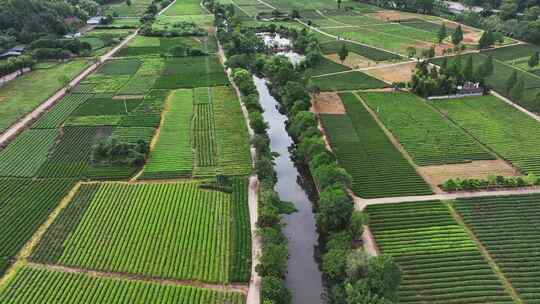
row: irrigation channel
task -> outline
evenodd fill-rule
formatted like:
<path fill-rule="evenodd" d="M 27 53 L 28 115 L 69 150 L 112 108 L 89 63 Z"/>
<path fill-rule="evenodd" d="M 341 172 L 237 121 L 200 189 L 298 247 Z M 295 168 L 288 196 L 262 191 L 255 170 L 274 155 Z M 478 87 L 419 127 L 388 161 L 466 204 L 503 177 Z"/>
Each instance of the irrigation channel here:
<path fill-rule="evenodd" d="M 260 103 L 264 110 L 263 116 L 269 125 L 268 133 L 270 138 L 271 151 L 279 153 L 279 157 L 275 161 L 275 169 L 278 181 L 275 188 L 281 200 L 292 202 L 299 211 L 283 217 L 286 224 L 285 233 L 289 240 L 289 250 L 288 273 L 286 279 L 286 284 L 293 294 L 293 304 L 313 304 L 322 303 L 321 296 L 323 289 L 322 276 L 314 256 L 318 236 L 315 224 L 315 217 L 312 204 L 307 193 L 297 182 L 302 178 L 292 159 L 288 148 L 294 143 L 286 131 L 286 124 L 287 117 L 278 111 L 279 104 L 269 91 L 266 80 L 253 76 L 260 98 Z M 286 56 L 295 64 L 302 60 L 302 56 L 290 51 L 279 53 Z"/>

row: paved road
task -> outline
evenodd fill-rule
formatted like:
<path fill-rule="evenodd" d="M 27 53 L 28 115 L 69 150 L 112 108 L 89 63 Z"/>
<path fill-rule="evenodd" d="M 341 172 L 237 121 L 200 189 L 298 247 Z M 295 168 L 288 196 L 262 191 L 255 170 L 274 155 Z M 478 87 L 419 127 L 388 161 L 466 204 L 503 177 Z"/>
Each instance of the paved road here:
<path fill-rule="evenodd" d="M 66 93 L 68 87 L 74 87 L 79 83 L 87 76 L 93 72 L 107 60 L 113 57 L 116 52 L 117 52 L 132 39 L 137 35 L 138 31 L 137 29 L 134 33 L 124 39 L 121 43 L 98 59 L 98 62 L 91 65 L 83 71 L 70 82 L 68 86 L 61 89 L 54 94 L 25 116 L 16 122 L 0 135 L 0 146 L 1 146 L 10 141 L 15 136 L 34 121 L 37 119 L 46 111 L 59 101 Z"/>

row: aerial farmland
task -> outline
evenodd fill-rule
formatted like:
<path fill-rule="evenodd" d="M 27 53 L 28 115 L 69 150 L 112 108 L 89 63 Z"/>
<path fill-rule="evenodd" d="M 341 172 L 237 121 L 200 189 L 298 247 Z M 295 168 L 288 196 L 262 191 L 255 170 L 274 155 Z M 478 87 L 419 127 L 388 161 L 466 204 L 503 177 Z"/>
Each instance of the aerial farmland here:
<path fill-rule="evenodd" d="M 537 3 L 519 4 L 509 16 L 504 8 L 463 6 L 458 12 L 445 1 L 401 2 L 342 0 L 192 0 L 60 1 L 62 5 L 42 0 L 0 0 L 8 13 L 0 13 L 0 283 L 0 304 L 151 303 L 223 304 L 536 303 L 540 297 L 538 255 L 540 190 L 540 51 L 534 33 L 507 30 L 514 23 L 533 32 L 540 13 Z M 505 24 L 491 29 L 496 19 Z"/>

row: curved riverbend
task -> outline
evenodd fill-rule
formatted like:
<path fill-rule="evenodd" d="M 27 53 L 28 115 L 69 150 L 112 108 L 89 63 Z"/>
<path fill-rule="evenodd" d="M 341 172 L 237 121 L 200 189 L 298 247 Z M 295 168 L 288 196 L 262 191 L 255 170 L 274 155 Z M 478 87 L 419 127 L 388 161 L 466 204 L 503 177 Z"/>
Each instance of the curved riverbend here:
<path fill-rule="evenodd" d="M 322 276 L 314 257 L 314 252 L 317 241 L 317 235 L 315 223 L 315 218 L 312 208 L 312 203 L 309 199 L 307 194 L 297 183 L 297 179 L 300 175 L 291 158 L 288 148 L 293 142 L 285 128 L 286 117 L 277 110 L 278 103 L 270 94 L 265 80 L 257 77 L 253 77 L 259 94 L 259 101 L 264 110 L 263 116 L 269 125 L 268 133 L 270 138 L 270 145 L 272 150 L 280 155 L 276 160 L 275 169 L 278 179 L 275 189 L 278 193 L 281 200 L 292 202 L 299 211 L 285 216 L 284 220 L 286 224 L 284 231 L 289 240 L 289 249 L 290 257 L 288 263 L 288 273 L 286 279 L 286 284 L 293 294 L 293 303 L 302 304 L 313 304 L 322 303 L 321 296 L 323 289 Z"/>

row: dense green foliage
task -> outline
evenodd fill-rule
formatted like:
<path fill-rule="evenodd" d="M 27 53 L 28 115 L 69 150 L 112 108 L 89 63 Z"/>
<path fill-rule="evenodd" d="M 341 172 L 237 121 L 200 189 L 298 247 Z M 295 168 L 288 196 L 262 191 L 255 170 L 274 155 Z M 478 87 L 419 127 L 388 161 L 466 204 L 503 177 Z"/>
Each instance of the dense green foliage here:
<path fill-rule="evenodd" d="M 477 160 L 493 159 L 495 158 L 482 148 L 471 136 L 464 132 L 445 118 L 434 108 L 429 105 L 426 101 L 407 93 L 385 93 L 368 92 L 360 93 L 361 97 L 377 115 L 385 125 L 396 137 L 419 166 L 430 165 L 459 163 Z"/>
<path fill-rule="evenodd" d="M 370 227 L 382 252 L 393 256 L 403 273 L 402 283 L 399 289 L 399 303 L 417 303 L 421 302 L 440 303 L 459 302 L 459 303 L 512 302 L 512 300 L 473 242 L 462 227 L 455 222 L 446 205 L 438 201 L 418 202 L 395 205 L 377 205 L 367 207 L 370 218 Z"/>
<path fill-rule="evenodd" d="M 2 178 L 0 181 L 0 199 L 2 203 L 0 206 L 0 220 L 2 224 L 0 236 L 0 276 L 13 261 L 15 257 L 21 249 L 32 236 L 37 228 L 46 220 L 49 214 L 60 202 L 74 184 L 73 180 L 64 179 L 46 180 L 37 180 L 14 178 Z"/>
<path fill-rule="evenodd" d="M 396 196 L 430 194 L 431 190 L 414 169 L 395 147 L 368 112 L 354 95 L 348 93 L 340 95 L 347 110 L 347 115 L 333 114 L 322 114 L 321 116 L 324 127 L 338 161 L 352 176 L 352 190 L 359 196 L 364 198 Z"/>
<path fill-rule="evenodd" d="M 238 218 L 233 215 L 243 211 L 235 211 L 235 208 L 244 208 L 247 203 L 245 195 L 245 186 L 232 187 L 240 193 L 229 194 L 224 192 L 201 190 L 198 182 L 178 182 L 155 184 L 136 184 L 114 183 L 100 184 L 97 189 L 92 189 L 94 185 L 84 185 L 68 207 L 48 231 L 36 254 L 36 258 L 65 265 L 107 271 L 130 273 L 162 278 L 195 279 L 211 282 L 229 282 L 231 278 L 242 281 L 246 279 L 245 272 L 249 265 L 249 233 L 245 233 L 246 218 Z M 231 259 L 230 255 L 237 252 L 232 242 L 239 245 L 240 258 Z M 152 225 L 140 225 L 141 222 L 152 222 Z M 235 229 L 243 229 L 238 235 Z M 230 262 L 243 264 L 232 266 Z M 78 225 L 69 223 L 79 220 Z M 125 205 L 125 201 L 130 201 L 129 207 Z M 232 214 L 233 220 L 228 220 Z M 43 254 L 50 252 L 51 256 Z"/>
<path fill-rule="evenodd" d="M 537 151 L 540 141 L 540 135 L 537 131 L 538 127 L 538 122 L 494 96 L 487 96 L 475 98 L 467 98 L 435 103 L 435 106 L 445 113 L 453 121 L 504 159 L 510 162 L 515 167 L 521 170 L 523 174 L 532 173 L 538 176 L 540 175 L 540 160 Z"/>
<path fill-rule="evenodd" d="M 151 147 L 149 159 L 144 169 L 142 178 L 171 178 L 191 175 L 193 164 L 193 157 L 190 140 L 190 127 L 193 108 L 193 90 L 174 90 L 168 98 L 163 117 L 163 121 L 159 129 L 155 145 Z"/>
<path fill-rule="evenodd" d="M 538 245 L 537 239 L 540 232 L 537 226 L 531 223 L 536 222 L 538 217 L 537 209 L 540 203 L 540 195 L 532 195 L 501 197 L 492 197 L 468 199 L 458 199 L 453 205 L 486 249 L 516 290 L 523 302 L 533 302 L 539 297 L 539 292 L 535 285 L 539 279 L 539 275 L 536 269 L 538 263 L 537 259 Z"/>
<path fill-rule="evenodd" d="M 33 129 L 25 131 L 8 144 L 8 146 L 0 151 L 0 176 L 21 177 L 31 177 L 35 175 L 41 166 L 47 159 L 48 151 L 53 145 L 59 133 L 57 129 Z"/>
<path fill-rule="evenodd" d="M 0 291 L 0 301 L 12 303 L 27 303 L 35 300 L 38 295 L 45 303 L 56 304 L 99 303 L 124 304 L 133 303 L 135 294 L 138 301 L 146 303 L 162 303 L 165 298 L 170 303 L 178 304 L 182 303 L 191 304 L 220 304 L 224 303 L 237 304 L 245 303 L 243 294 L 230 292 L 219 292 L 206 289 L 185 286 L 163 285 L 155 283 L 96 277 L 83 274 L 59 272 L 30 267 L 24 267 L 18 271 L 15 277 L 8 283 L 6 288 Z M 87 291 L 83 293 L 77 292 L 82 290 Z"/>

